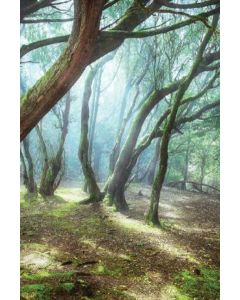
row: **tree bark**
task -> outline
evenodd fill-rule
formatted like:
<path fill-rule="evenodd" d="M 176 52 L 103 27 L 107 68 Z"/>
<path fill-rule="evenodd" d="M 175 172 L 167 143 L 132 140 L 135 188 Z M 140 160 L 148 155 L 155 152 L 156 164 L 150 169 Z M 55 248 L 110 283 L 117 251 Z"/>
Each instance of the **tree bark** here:
<path fill-rule="evenodd" d="M 89 104 L 92 92 L 92 87 L 94 79 L 99 71 L 101 76 L 103 66 L 108 62 L 114 58 L 115 52 L 111 53 L 112 54 L 107 55 L 97 64 L 91 69 L 86 80 L 84 92 L 82 105 L 81 120 L 81 133 L 79 149 L 78 155 L 82 168 L 85 177 L 84 190 L 90 192 L 90 199 L 97 199 L 97 201 L 102 200 L 102 194 L 99 189 L 97 185 L 95 175 L 91 165 L 92 148 L 95 129 L 100 91 L 101 78 L 96 78 L 100 80 L 98 80 L 96 88 L 96 100 L 97 107 L 95 107 L 90 126 L 90 143 L 88 138 L 89 130 L 88 126 L 89 118 Z"/>
<path fill-rule="evenodd" d="M 96 1 L 92 0 L 74 0 L 74 22 L 72 32 L 67 46 L 63 53 L 57 61 L 47 72 L 21 99 L 21 141 L 40 120 L 73 85 L 82 73 L 90 61 L 98 33 L 100 18 L 104 2 L 103 0 Z"/>
<path fill-rule="evenodd" d="M 101 201 L 102 199 L 102 195 L 96 181 L 95 175 L 91 165 L 91 162 L 89 158 L 89 146 L 88 133 L 89 111 L 89 103 L 92 91 L 92 83 L 98 69 L 98 65 L 91 69 L 86 80 L 83 98 L 82 104 L 81 119 L 81 133 L 80 142 L 79 153 L 78 153 L 82 168 L 85 178 L 90 196 L 90 200 L 94 202 Z"/>

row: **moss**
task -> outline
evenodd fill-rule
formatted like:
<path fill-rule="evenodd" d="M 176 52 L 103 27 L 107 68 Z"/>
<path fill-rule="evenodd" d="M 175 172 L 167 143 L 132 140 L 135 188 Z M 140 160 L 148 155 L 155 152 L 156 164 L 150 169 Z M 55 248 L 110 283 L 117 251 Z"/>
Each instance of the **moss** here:
<path fill-rule="evenodd" d="M 69 221 L 69 220 L 59 217 L 54 216 L 54 218 L 55 219 L 51 220 L 51 222 L 54 227 L 60 228 L 71 233 L 79 233 L 80 229 L 81 228 L 76 228 L 76 225 L 70 222 Z"/>
<path fill-rule="evenodd" d="M 91 225 L 89 226 L 95 225 L 99 226 L 101 221 L 100 220 L 97 216 L 93 215 L 94 216 L 89 216 L 89 217 L 86 221 L 87 225 Z"/>
<path fill-rule="evenodd" d="M 22 287 L 21 288 L 20 293 L 22 298 L 24 299 L 31 300 L 29 299 L 38 300 L 50 300 L 51 298 L 51 289 L 49 285 L 41 284 L 33 284 L 31 285 L 26 285 Z"/>
<path fill-rule="evenodd" d="M 100 265 L 97 265 L 95 270 L 93 272 L 94 274 L 99 275 L 107 275 L 109 276 L 118 278 L 122 273 L 120 268 L 119 268 L 112 270 L 111 270 L 106 266 L 102 264 L 98 264 Z"/>
<path fill-rule="evenodd" d="M 175 225 L 173 223 L 163 220 L 161 220 L 160 223 L 160 228 L 166 231 L 170 231 L 175 228 Z"/>
<path fill-rule="evenodd" d="M 38 203 L 37 204 L 38 196 L 37 194 L 31 194 L 23 192 L 21 192 L 20 197 L 20 207 L 21 209 L 30 208 L 36 207 Z"/>
<path fill-rule="evenodd" d="M 69 293 L 73 292 L 75 289 L 75 284 L 71 282 L 65 282 L 67 283 L 62 283 L 59 288 L 64 290 L 68 292 Z"/>
<path fill-rule="evenodd" d="M 61 205 L 61 206 L 55 209 L 50 210 L 47 214 L 49 216 L 53 216 L 58 218 L 60 217 L 64 217 L 70 213 L 77 205 L 76 203 L 68 202 Z"/>
<path fill-rule="evenodd" d="M 55 64 L 38 80 L 32 88 L 31 88 L 22 96 L 20 101 L 21 109 L 25 109 L 35 103 L 36 98 L 47 93 L 48 88 L 47 90 L 48 84 L 49 86 L 51 82 L 54 82 L 54 78 L 68 65 L 71 60 L 71 53 L 70 49 L 66 48 Z"/>
<path fill-rule="evenodd" d="M 108 194 L 104 197 L 103 202 L 106 206 L 112 206 L 114 202 L 113 199 L 113 197 L 109 194 Z"/>
<path fill-rule="evenodd" d="M 21 245 L 21 249 L 23 250 L 27 249 L 28 250 L 37 251 L 41 252 L 46 251 L 50 248 L 49 247 L 47 244 L 31 243 L 25 243 Z"/>
<path fill-rule="evenodd" d="M 66 280 L 71 278 L 74 273 L 75 272 L 51 272 L 44 270 L 42 270 L 35 273 L 23 271 L 21 275 L 21 279 L 23 279 L 31 281 L 36 281 L 48 279 L 62 279 L 62 278 L 66 279 Z"/>
<path fill-rule="evenodd" d="M 192 272 L 185 270 L 181 272 L 175 276 L 175 281 L 181 290 L 192 298 L 201 299 L 215 300 L 219 299 L 220 291 L 220 277 L 219 270 L 210 268 L 206 266 L 201 266 L 197 272 Z"/>

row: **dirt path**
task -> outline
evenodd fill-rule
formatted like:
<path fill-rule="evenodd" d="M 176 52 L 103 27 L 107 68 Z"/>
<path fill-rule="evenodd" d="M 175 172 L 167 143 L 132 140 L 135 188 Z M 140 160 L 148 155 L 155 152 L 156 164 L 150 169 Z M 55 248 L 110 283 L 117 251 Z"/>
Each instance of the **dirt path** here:
<path fill-rule="evenodd" d="M 149 203 L 150 187 L 141 187 L 141 197 L 138 194 L 140 187 L 134 184 L 127 192 L 127 199 L 131 210 L 126 214 L 114 213 L 111 209 L 101 205 L 79 205 L 78 201 L 86 196 L 80 189 L 75 187 L 67 188 L 60 188 L 56 197 L 49 199 L 47 203 L 41 200 L 32 202 L 22 201 L 21 216 L 21 275 L 22 299 L 147 299 L 158 300 L 219 299 L 219 201 L 206 195 L 183 192 L 172 189 L 165 189 L 161 198 L 160 213 L 162 229 L 152 228 L 144 225 L 143 218 Z"/>

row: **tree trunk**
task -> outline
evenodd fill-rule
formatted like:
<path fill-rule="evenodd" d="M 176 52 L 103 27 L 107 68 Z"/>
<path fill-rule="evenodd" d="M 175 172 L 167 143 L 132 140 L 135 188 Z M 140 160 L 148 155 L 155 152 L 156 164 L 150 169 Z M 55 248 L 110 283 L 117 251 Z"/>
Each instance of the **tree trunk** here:
<path fill-rule="evenodd" d="M 201 162 L 200 171 L 201 169 L 200 177 L 201 191 L 203 191 L 203 183 L 205 175 L 206 158 L 205 154 L 204 153 L 203 156 L 201 158 Z"/>
<path fill-rule="evenodd" d="M 103 66 L 101 66 L 96 77 L 97 77 L 95 81 L 94 82 L 94 92 L 92 110 L 92 114 L 90 120 L 90 125 L 89 144 L 89 156 L 91 159 L 92 155 L 93 144 L 95 133 L 96 123 L 99 105 L 100 94 L 101 82 L 102 75 L 103 71 Z"/>
<path fill-rule="evenodd" d="M 63 53 L 57 61 L 47 72 L 21 99 L 21 141 L 40 120 L 74 84 L 82 73 L 90 61 L 94 48 L 99 29 L 99 25 L 102 9 L 105 1 L 101 0 L 97 1 L 91 0 L 74 0 L 74 22 L 72 32 L 67 46 Z"/>
<path fill-rule="evenodd" d="M 150 185 L 154 184 L 153 183 L 153 181 L 155 174 L 156 167 L 159 156 L 160 144 L 160 138 L 158 138 L 155 148 L 154 155 L 150 163 L 150 166 L 147 178 L 147 183 Z"/>
<path fill-rule="evenodd" d="M 122 98 L 120 112 L 119 110 L 119 115 L 118 122 L 117 131 L 115 143 L 111 152 L 109 162 L 109 176 L 111 176 L 114 170 L 114 168 L 120 152 L 120 148 L 122 137 L 124 132 L 125 126 L 121 126 L 123 125 L 125 111 L 128 98 L 128 96 L 132 87 L 132 82 L 130 81 L 128 81 L 125 87 Z"/>
<path fill-rule="evenodd" d="M 23 141 L 23 147 L 25 155 L 27 161 L 27 165 L 25 162 L 24 156 L 21 150 L 21 153 L 20 151 L 21 158 L 22 164 L 23 162 L 24 174 L 24 184 L 26 187 L 28 192 L 33 194 L 37 194 L 37 186 L 34 179 L 34 167 L 32 157 L 29 148 L 29 138 L 25 138 Z"/>
<path fill-rule="evenodd" d="M 93 162 L 94 170 L 97 181 L 101 181 L 100 170 L 101 160 L 102 154 L 102 150 L 100 145 L 99 144 L 95 144 L 95 148 L 93 158 Z"/>
<path fill-rule="evenodd" d="M 171 135 L 171 132 L 174 126 L 175 121 L 179 106 L 183 97 L 185 93 L 192 81 L 195 73 L 202 60 L 202 56 L 206 47 L 216 28 L 218 21 L 218 16 L 213 18 L 212 26 L 207 32 L 199 48 L 196 58 L 190 71 L 187 77 L 182 83 L 179 88 L 174 99 L 174 103 L 164 129 L 163 136 L 161 141 L 160 152 L 160 161 L 157 173 L 154 179 L 151 196 L 151 200 L 150 207 L 146 215 L 145 219 L 147 224 L 155 226 L 159 226 L 160 224 L 158 215 L 158 211 L 160 195 L 162 188 L 167 169 L 168 161 L 168 147 Z"/>
<path fill-rule="evenodd" d="M 40 120 L 72 86 L 80 76 L 88 64 L 91 63 L 104 55 L 118 48 L 128 36 L 128 33 L 134 35 L 133 29 L 143 22 L 162 6 L 161 1 L 153 1 L 146 10 L 138 1 L 134 1 L 125 14 L 114 28 L 113 32 L 103 32 L 99 34 L 99 22 L 105 1 L 101 0 L 97 1 L 91 0 L 74 0 L 74 22 L 72 32 L 68 41 L 68 46 L 58 60 L 42 78 L 22 97 L 21 104 L 21 141 L 32 129 Z M 166 31 L 153 33 L 155 34 L 163 33 L 174 30 L 198 21 L 199 19 L 195 18 L 191 20 L 182 22 L 178 26 L 170 28 Z M 214 10 L 206 13 L 206 17 L 218 13 L 219 9 Z M 143 37 L 143 33 L 136 33 Z M 115 31 L 119 31 L 117 36 Z M 66 40 L 69 38 L 66 35 Z"/>
<path fill-rule="evenodd" d="M 114 203 L 114 194 L 120 194 L 122 193 L 117 193 L 117 189 L 122 189 L 122 185 L 125 185 L 128 180 L 132 170 L 134 166 L 141 151 L 137 151 L 137 155 L 135 155 L 134 150 L 137 143 L 137 140 L 144 122 L 154 107 L 163 99 L 168 95 L 176 91 L 179 87 L 183 85 L 187 78 L 183 76 L 183 78 L 159 90 L 154 90 L 150 95 L 144 102 L 136 116 L 125 143 L 116 163 L 113 174 L 109 178 L 105 186 L 104 191 L 106 191 L 106 198 L 112 201 L 105 201 L 108 203 Z M 197 76 L 199 73 L 205 70 L 200 68 L 195 68 L 193 75 L 193 77 Z M 205 59 L 206 63 L 210 63 L 212 58 L 210 59 Z M 127 207 L 127 204 L 125 203 L 124 207 Z"/>
<path fill-rule="evenodd" d="M 67 133 L 69 121 L 69 117 L 71 98 L 69 92 L 66 97 L 66 101 L 65 108 L 63 114 L 59 114 L 59 122 L 61 125 L 61 135 L 58 149 L 56 154 L 53 158 L 49 159 L 48 157 L 46 144 L 45 143 L 41 132 L 38 126 L 36 128 L 39 139 L 44 157 L 44 162 L 42 174 L 41 178 L 39 191 L 42 196 L 52 196 L 60 183 L 61 179 L 62 179 L 64 167 L 63 162 L 63 157 L 64 145 Z"/>
<path fill-rule="evenodd" d="M 95 68 L 90 70 L 86 81 L 85 86 L 82 105 L 81 116 L 81 133 L 80 142 L 79 153 L 78 153 L 82 168 L 90 195 L 90 200 L 96 202 L 102 200 L 102 195 L 96 181 L 95 175 L 93 170 L 91 166 L 91 162 L 89 158 L 89 148 L 88 133 L 89 111 L 89 103 L 91 95 L 92 89 L 92 84 L 98 68 L 96 65 Z"/>
<path fill-rule="evenodd" d="M 131 172 L 129 170 L 129 165 L 131 165 L 131 171 L 137 160 L 137 158 L 132 165 L 132 158 L 134 149 L 143 124 L 148 115 L 155 105 L 160 101 L 170 92 L 176 88 L 174 84 L 160 91 L 154 91 L 150 96 L 145 102 L 141 108 L 135 119 L 123 148 L 119 156 L 115 166 L 114 171 L 111 177 L 108 181 L 107 187 L 108 199 L 112 199 L 109 203 L 114 203 L 116 207 L 122 207 L 127 208 L 127 203 L 124 203 L 124 206 L 117 203 L 119 197 L 115 197 L 115 195 L 121 195 L 121 191 L 124 190 L 124 186 L 127 182 Z M 121 201 L 121 202 L 125 202 L 125 196 Z"/>
<path fill-rule="evenodd" d="M 80 139 L 79 152 L 78 154 L 85 178 L 84 187 L 84 191 L 88 191 L 90 194 L 90 198 L 99 200 L 102 198 L 102 194 L 99 189 L 96 183 L 96 179 L 93 170 L 91 166 L 91 160 L 92 148 L 96 122 L 100 92 L 101 77 L 103 70 L 103 66 L 108 62 L 115 56 L 116 52 L 114 52 L 108 55 L 107 55 L 97 64 L 91 69 L 86 80 L 84 93 L 83 97 L 81 119 L 81 135 Z M 89 104 L 92 92 L 92 87 L 94 79 L 99 71 L 99 76 L 95 89 L 96 94 L 95 105 L 97 105 L 94 110 L 94 113 L 92 117 L 90 129 L 90 142 L 89 144 L 88 136 L 89 128 L 88 124 L 89 120 Z M 92 192 L 95 195 L 91 195 Z M 92 187 L 89 186 L 91 183 Z"/>
<path fill-rule="evenodd" d="M 188 175 L 189 159 L 190 149 L 190 145 L 191 141 L 189 136 L 187 143 L 187 148 L 185 158 L 185 163 L 184 167 L 183 178 L 182 189 L 184 190 L 188 189 L 186 187 L 186 183 L 188 179 Z"/>

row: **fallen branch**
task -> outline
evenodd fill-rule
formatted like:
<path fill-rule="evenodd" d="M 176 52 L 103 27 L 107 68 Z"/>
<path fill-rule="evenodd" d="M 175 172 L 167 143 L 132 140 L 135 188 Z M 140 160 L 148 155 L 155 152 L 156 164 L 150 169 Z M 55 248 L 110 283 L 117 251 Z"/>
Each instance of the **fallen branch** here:
<path fill-rule="evenodd" d="M 220 191 L 218 188 L 211 186 L 207 184 L 199 183 L 191 181 L 175 181 L 173 182 L 168 182 L 166 185 L 166 186 L 173 187 L 177 186 L 178 184 L 187 183 L 191 184 L 196 187 L 198 186 L 207 187 L 217 191 L 217 192 L 221 192 Z M 200 189 L 199 191 L 201 191 Z"/>

